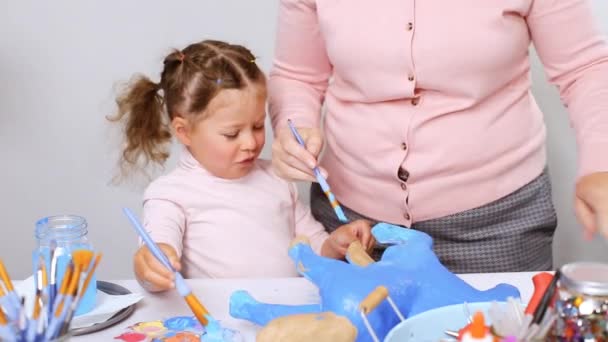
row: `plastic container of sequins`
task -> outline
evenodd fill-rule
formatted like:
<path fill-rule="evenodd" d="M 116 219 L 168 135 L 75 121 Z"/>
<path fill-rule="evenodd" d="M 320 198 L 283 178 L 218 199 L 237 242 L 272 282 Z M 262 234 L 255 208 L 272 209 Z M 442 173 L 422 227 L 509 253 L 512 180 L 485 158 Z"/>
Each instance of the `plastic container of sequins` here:
<path fill-rule="evenodd" d="M 597 342 L 608 341 L 608 264 L 589 262 L 578 262 L 565 265 L 561 268 L 561 276 L 559 280 L 558 295 L 555 304 L 557 318 L 553 330 L 553 341 L 593 341 Z"/>

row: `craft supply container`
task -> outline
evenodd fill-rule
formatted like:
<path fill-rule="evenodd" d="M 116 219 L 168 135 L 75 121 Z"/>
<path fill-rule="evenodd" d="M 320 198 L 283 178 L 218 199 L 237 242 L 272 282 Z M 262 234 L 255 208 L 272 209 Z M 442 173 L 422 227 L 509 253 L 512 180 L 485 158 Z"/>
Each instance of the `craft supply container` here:
<path fill-rule="evenodd" d="M 88 238 L 88 226 L 87 222 L 83 217 L 72 215 L 58 215 L 43 218 L 36 222 L 35 235 L 37 243 L 37 251 L 50 256 L 50 246 L 54 240 L 56 244 L 55 255 L 57 258 L 57 263 L 56 282 L 58 291 L 67 266 L 70 261 L 72 252 L 79 249 L 93 250 L 93 247 Z M 93 275 L 90 283 L 75 313 L 76 316 L 89 312 L 95 307 L 97 287 L 95 274 Z M 85 279 L 86 271 L 81 276 L 81 282 Z M 49 260 L 47 267 L 48 271 L 51 269 Z"/>
<path fill-rule="evenodd" d="M 557 319 L 553 329 L 553 341 L 560 341 L 608 342 L 608 264 L 589 262 L 578 262 L 565 265 L 561 268 L 561 276 L 559 280 L 558 292 L 555 304 Z"/>

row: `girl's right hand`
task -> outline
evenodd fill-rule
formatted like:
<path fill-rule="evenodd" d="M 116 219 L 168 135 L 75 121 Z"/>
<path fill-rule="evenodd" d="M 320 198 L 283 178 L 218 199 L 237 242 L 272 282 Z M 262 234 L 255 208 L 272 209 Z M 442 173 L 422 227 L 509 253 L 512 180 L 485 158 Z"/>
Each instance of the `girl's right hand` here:
<path fill-rule="evenodd" d="M 295 138 L 289 127 L 284 127 L 279 129 L 272 146 L 272 163 L 275 170 L 278 175 L 283 178 L 290 181 L 306 181 L 317 182 L 312 169 L 317 165 L 317 158 L 323 146 L 323 134 L 319 128 L 307 128 L 297 127 L 298 132 L 306 144 L 306 148 L 302 147 Z M 322 174 L 327 178 L 327 172 L 321 168 Z"/>
<path fill-rule="evenodd" d="M 159 292 L 175 288 L 174 280 L 175 278 L 173 272 L 160 263 L 145 245 L 142 245 L 134 256 L 134 269 L 136 277 L 140 284 L 147 290 L 151 292 Z M 167 257 L 175 269 L 179 272 L 181 269 L 181 264 L 174 248 L 167 244 L 162 243 L 158 243 L 159 247 Z"/>

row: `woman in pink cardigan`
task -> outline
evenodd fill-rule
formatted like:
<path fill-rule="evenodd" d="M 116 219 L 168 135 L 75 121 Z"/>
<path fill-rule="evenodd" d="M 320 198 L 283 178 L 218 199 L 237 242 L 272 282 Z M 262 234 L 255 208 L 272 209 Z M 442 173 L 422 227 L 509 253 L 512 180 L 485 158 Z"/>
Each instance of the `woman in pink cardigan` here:
<path fill-rule="evenodd" d="M 276 136 L 273 146 L 273 165 L 282 178 L 315 181 L 311 169 L 318 162 L 350 219 L 367 218 L 373 222 L 384 221 L 427 232 L 434 238 L 435 250 L 445 265 L 456 272 L 547 270 L 552 268 L 552 239 L 557 224 L 546 165 L 544 118 L 532 95 L 528 49 L 533 42 L 551 82 L 557 86 L 568 110 L 578 143 L 578 172 L 574 207 L 589 239 L 596 233 L 608 236 L 608 82 L 608 44 L 595 25 L 588 0 L 442 1 L 390 0 L 386 1 L 280 0 L 276 55 L 269 82 L 270 113 Z M 330 231 L 340 225 L 317 183 L 312 183 L 311 204 L 315 217 Z M 308 145 L 306 150 L 299 145 L 285 124 L 291 118 Z"/>

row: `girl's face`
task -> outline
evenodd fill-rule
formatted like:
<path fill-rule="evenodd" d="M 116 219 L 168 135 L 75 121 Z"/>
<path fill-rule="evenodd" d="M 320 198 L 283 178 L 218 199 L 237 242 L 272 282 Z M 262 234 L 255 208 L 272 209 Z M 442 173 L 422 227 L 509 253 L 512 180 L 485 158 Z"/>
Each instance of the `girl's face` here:
<path fill-rule="evenodd" d="M 173 121 L 173 125 L 179 140 L 188 147 L 195 159 L 207 170 L 217 177 L 229 179 L 236 179 L 247 175 L 252 169 L 265 143 L 265 90 L 263 86 L 253 85 L 241 90 L 233 89 L 222 89 L 210 102 L 205 112 L 203 119 L 182 125 L 176 123 L 181 117 Z"/>

